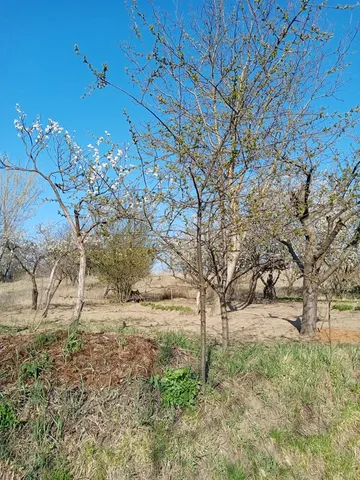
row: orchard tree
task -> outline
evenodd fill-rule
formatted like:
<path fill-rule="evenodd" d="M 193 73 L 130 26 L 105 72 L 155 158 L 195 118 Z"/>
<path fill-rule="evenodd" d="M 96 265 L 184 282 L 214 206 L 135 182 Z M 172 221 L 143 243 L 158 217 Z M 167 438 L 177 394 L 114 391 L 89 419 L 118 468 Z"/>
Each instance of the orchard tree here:
<path fill-rule="evenodd" d="M 40 265 L 44 257 L 44 252 L 37 239 L 31 240 L 21 237 L 14 240 L 9 240 L 7 244 L 7 248 L 16 259 L 21 267 L 30 277 L 32 285 L 32 309 L 37 311 L 38 305 L 38 297 L 37 274 Z"/>
<path fill-rule="evenodd" d="M 50 187 L 61 214 L 67 221 L 75 241 L 79 256 L 79 264 L 77 298 L 72 317 L 72 324 L 76 326 L 79 320 L 84 303 L 86 263 L 86 241 L 89 235 L 99 224 L 108 222 L 109 212 L 107 206 L 107 200 L 111 192 L 116 190 L 118 197 L 118 213 L 121 209 L 121 199 L 126 198 L 126 192 L 122 189 L 129 169 L 120 163 L 123 159 L 123 152 L 112 143 L 107 132 L 105 138 L 101 137 L 97 139 L 95 145 L 90 144 L 84 149 L 79 146 L 71 135 L 50 118 L 47 125 L 43 127 L 39 117 L 32 122 L 28 122 L 24 113 L 17 107 L 19 117 L 15 121 L 15 127 L 24 146 L 25 154 L 23 161 L 19 163 L 12 162 L 7 156 L 0 157 L 0 167 L 8 171 L 27 172 L 37 176 Z M 116 178 L 110 177 L 109 171 L 116 174 Z"/>
<path fill-rule="evenodd" d="M 359 186 L 360 176 L 359 152 L 355 151 L 346 155 L 336 150 L 334 146 L 328 151 L 322 151 L 322 147 L 315 145 L 312 150 L 300 157 L 288 160 L 291 166 L 291 174 L 283 177 L 280 196 L 285 200 L 280 215 L 284 221 L 278 223 L 281 229 L 278 233 L 278 239 L 287 248 L 303 277 L 303 312 L 301 328 L 301 334 L 313 336 L 316 332 L 318 292 L 321 286 L 331 278 L 354 253 L 360 242 L 360 190 Z M 278 206 L 281 201 L 278 195 Z"/>
<path fill-rule="evenodd" d="M 9 251 L 9 243 L 19 238 L 24 229 L 24 223 L 32 217 L 39 202 L 41 191 L 34 175 L 30 175 L 22 172 L 6 171 L 0 171 L 0 257 L 1 279 L 4 281 L 12 277 L 13 270 L 16 269 L 16 261 L 14 256 Z"/>
<path fill-rule="evenodd" d="M 49 280 L 45 291 L 42 317 L 46 319 L 50 306 L 51 302 L 56 292 L 63 281 L 67 278 L 74 284 L 78 275 L 79 268 L 79 264 L 76 245 L 71 231 L 69 227 L 65 228 L 63 226 L 57 229 L 54 225 L 50 224 L 45 226 L 40 226 L 39 230 L 44 248 L 44 259 L 50 270 Z"/>
<path fill-rule="evenodd" d="M 174 15 L 168 17 L 154 8 L 149 18 L 140 12 L 135 1 L 132 6 L 134 37 L 138 42 L 123 47 L 129 61 L 128 73 L 134 88 L 127 90 L 110 79 L 108 64 L 98 71 L 83 54 L 82 59 L 96 77 L 95 89 L 110 86 L 130 97 L 146 116 L 144 124 L 136 126 L 128 115 L 131 132 L 143 170 L 144 188 L 142 193 L 144 213 L 150 228 L 158 238 L 184 260 L 181 239 L 185 233 L 192 230 L 196 234 L 185 242 L 196 246 L 196 263 L 189 266 L 198 282 L 201 300 L 200 317 L 202 340 L 202 371 L 205 371 L 205 292 L 208 285 L 216 291 L 221 307 L 223 347 L 227 348 L 229 341 L 228 315 L 226 306 L 227 294 L 234 279 L 248 218 L 246 213 L 257 195 L 262 196 L 268 191 L 272 175 L 276 173 L 283 149 L 291 156 L 295 139 L 303 138 L 323 115 L 320 100 L 324 95 L 331 93 L 345 62 L 341 46 L 332 48 L 331 34 L 324 29 L 323 15 L 326 4 L 312 4 L 305 0 L 278 4 L 275 0 L 237 2 L 230 0 L 202 0 L 200 7 L 187 16 Z M 213 263 L 208 277 L 204 273 L 205 248 Z M 205 246 L 206 241 L 214 244 Z"/>

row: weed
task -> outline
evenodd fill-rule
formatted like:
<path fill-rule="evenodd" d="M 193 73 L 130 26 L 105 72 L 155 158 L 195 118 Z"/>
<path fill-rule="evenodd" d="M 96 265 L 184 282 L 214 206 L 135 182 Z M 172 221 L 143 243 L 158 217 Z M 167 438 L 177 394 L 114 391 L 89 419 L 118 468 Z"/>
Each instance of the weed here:
<path fill-rule="evenodd" d="M 34 342 L 34 347 L 37 348 L 45 346 L 50 345 L 57 341 L 59 337 L 59 333 L 54 332 L 51 332 L 47 333 L 42 333 L 37 336 Z"/>
<path fill-rule="evenodd" d="M 9 402 L 0 402 L 0 430 L 3 430 L 10 429 L 16 426 L 19 422 L 13 405 Z"/>
<path fill-rule="evenodd" d="M 177 347 L 182 349 L 191 351 L 197 354 L 199 351 L 199 344 L 194 340 L 190 339 L 188 335 L 182 332 L 170 331 L 166 332 L 160 332 L 157 337 L 158 349 L 159 349 L 158 356 L 158 361 L 160 365 L 168 365 L 171 361 L 174 355 L 174 348 Z"/>
<path fill-rule="evenodd" d="M 72 480 L 73 478 L 69 470 L 65 461 L 62 457 L 57 457 L 47 448 L 45 448 L 36 454 L 32 464 L 24 476 L 24 480 Z"/>
<path fill-rule="evenodd" d="M 160 392 L 162 400 L 164 406 L 169 407 L 187 407 L 194 406 L 199 393 L 201 384 L 196 374 L 190 368 L 186 367 L 187 368 L 175 369 L 168 369 L 163 376 L 156 375 L 152 377 L 150 381 Z"/>
<path fill-rule="evenodd" d="M 24 362 L 20 367 L 19 376 L 21 380 L 27 379 L 31 378 L 38 379 L 42 371 L 43 371 L 49 368 L 51 364 L 51 361 L 48 353 L 41 352 L 43 353 L 38 353 L 34 358 L 30 358 L 29 361 Z"/>
<path fill-rule="evenodd" d="M 225 465 L 226 479 L 229 480 L 246 480 L 247 477 L 243 468 L 240 464 L 228 462 L 226 462 Z"/>
<path fill-rule="evenodd" d="M 67 337 L 64 347 L 64 353 L 66 357 L 69 357 L 76 352 L 80 351 L 82 347 L 82 341 L 81 336 L 77 330 L 70 330 Z"/>

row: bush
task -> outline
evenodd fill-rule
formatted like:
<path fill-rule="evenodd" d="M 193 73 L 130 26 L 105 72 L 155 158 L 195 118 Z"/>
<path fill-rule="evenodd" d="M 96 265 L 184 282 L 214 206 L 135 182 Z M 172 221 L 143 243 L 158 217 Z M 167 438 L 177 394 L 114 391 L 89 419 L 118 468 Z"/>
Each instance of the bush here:
<path fill-rule="evenodd" d="M 193 371 L 190 367 L 178 369 L 168 369 L 162 377 L 158 375 L 152 377 L 151 382 L 160 392 L 162 400 L 164 406 L 169 407 L 187 407 L 194 406 L 197 397 L 200 390 L 201 385 L 197 375 Z"/>
<path fill-rule="evenodd" d="M 90 249 L 89 259 L 95 274 L 99 276 L 114 292 L 117 300 L 123 302 L 127 301 L 135 284 L 140 280 L 149 275 L 154 258 L 152 249 L 148 245 L 148 238 L 146 232 L 142 227 L 135 226 L 129 222 L 114 232 L 108 232 L 108 236 L 104 236 L 100 237 L 101 243 Z"/>

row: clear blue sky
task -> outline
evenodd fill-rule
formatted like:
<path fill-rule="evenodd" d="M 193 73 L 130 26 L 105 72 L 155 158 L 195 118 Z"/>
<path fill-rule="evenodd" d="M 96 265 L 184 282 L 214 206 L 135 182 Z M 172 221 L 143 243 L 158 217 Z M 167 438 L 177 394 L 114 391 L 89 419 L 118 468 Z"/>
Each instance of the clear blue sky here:
<path fill-rule="evenodd" d="M 102 62 L 109 62 L 111 79 L 120 84 L 127 81 L 124 71 L 125 60 L 118 46 L 120 41 L 127 39 L 130 33 L 129 21 L 123 0 L 65 0 L 57 2 L 41 0 L 0 0 L 0 150 L 15 159 L 23 154 L 22 145 L 17 136 L 13 124 L 16 102 L 30 117 L 40 114 L 45 122 L 49 116 L 70 131 L 76 131 L 76 139 L 84 142 L 86 132 L 90 131 L 96 135 L 102 135 L 105 129 L 110 131 L 114 140 L 123 142 L 129 139 L 127 127 L 122 114 L 124 108 L 131 110 L 131 105 L 126 99 L 110 89 L 97 91 L 89 97 L 80 99 L 87 86 L 93 79 L 85 66 L 74 52 L 74 44 L 78 44 L 82 52 L 87 54 L 93 63 L 100 66 Z M 343 96 L 349 105 L 360 103 L 360 54 L 355 54 L 351 68 L 352 80 Z M 330 15 L 338 34 L 342 34 L 349 12 L 333 11 Z M 44 207 L 36 218 L 37 223 L 49 216 L 55 207 Z M 173 0 L 154 0 L 162 8 L 172 9 Z M 139 0 L 140 5 L 145 12 L 149 7 L 148 0 Z M 354 23 L 360 19 L 360 11 L 352 14 Z M 360 50 L 358 41 L 352 51 Z M 198 0 L 189 3 L 195 4 Z"/>

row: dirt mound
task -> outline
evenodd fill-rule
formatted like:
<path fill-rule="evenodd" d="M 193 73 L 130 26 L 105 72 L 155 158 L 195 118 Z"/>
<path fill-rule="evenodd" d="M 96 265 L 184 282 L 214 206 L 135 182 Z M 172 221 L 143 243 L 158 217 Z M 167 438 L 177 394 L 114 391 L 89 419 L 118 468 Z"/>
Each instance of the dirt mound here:
<path fill-rule="evenodd" d="M 322 329 L 318 332 L 315 339 L 321 342 L 330 343 L 330 342 L 340 344 L 360 344 L 360 331 L 334 328 L 330 330 L 328 329 Z"/>
<path fill-rule="evenodd" d="M 137 336 L 119 336 L 114 334 L 92 333 L 79 333 L 77 351 L 70 352 L 67 350 L 68 340 L 68 332 L 56 332 L 51 339 L 51 344 L 39 344 L 35 335 L 0 336 L 0 386 L 16 382 L 20 376 L 24 382 L 30 382 L 39 376 L 54 385 L 59 385 L 70 387 L 84 384 L 88 387 L 103 388 L 121 384 L 127 377 L 147 377 L 152 375 L 157 355 L 157 350 L 155 344 L 152 340 Z"/>

